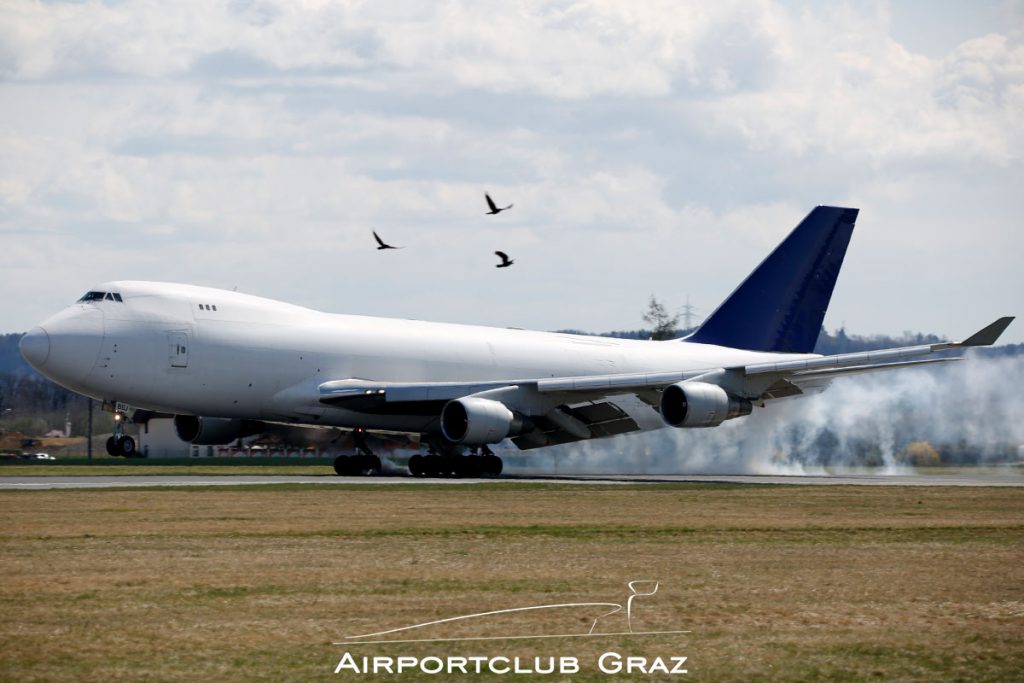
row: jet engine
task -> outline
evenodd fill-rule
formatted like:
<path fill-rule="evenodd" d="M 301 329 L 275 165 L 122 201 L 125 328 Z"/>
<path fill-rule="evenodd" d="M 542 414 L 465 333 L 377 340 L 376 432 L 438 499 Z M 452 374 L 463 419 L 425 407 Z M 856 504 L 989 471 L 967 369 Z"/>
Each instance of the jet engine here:
<path fill-rule="evenodd" d="M 751 401 L 727 393 L 722 387 L 704 382 L 684 381 L 669 386 L 662 393 L 660 411 L 665 422 L 670 426 L 682 428 L 712 427 L 720 425 L 725 420 L 748 415 L 753 411 Z"/>
<path fill-rule="evenodd" d="M 516 416 L 509 408 L 499 401 L 476 397 L 465 397 L 449 401 L 442 410 L 441 419 L 442 432 L 446 439 L 452 442 L 473 445 L 496 443 L 507 437 L 520 434 L 523 429 L 522 419 Z"/>
<path fill-rule="evenodd" d="M 259 431 L 252 423 L 236 418 L 225 418 L 177 415 L 174 419 L 174 427 L 178 437 L 184 441 L 196 445 L 222 445 L 230 443 L 239 438 L 250 435 Z"/>

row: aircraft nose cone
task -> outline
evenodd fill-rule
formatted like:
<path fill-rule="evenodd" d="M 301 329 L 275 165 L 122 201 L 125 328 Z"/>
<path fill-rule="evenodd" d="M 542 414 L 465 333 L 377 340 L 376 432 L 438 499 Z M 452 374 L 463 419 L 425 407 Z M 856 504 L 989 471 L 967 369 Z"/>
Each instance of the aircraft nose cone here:
<path fill-rule="evenodd" d="M 21 354 L 26 361 L 35 368 L 41 368 L 46 362 L 50 353 L 50 341 L 49 336 L 43 328 L 39 327 L 35 327 L 23 336 L 19 343 L 19 349 Z"/>

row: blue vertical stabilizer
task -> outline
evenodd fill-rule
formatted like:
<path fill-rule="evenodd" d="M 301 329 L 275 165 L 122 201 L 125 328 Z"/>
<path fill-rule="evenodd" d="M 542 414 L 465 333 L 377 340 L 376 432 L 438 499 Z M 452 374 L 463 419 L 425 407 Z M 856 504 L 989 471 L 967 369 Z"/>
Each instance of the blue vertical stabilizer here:
<path fill-rule="evenodd" d="M 858 214 L 858 209 L 820 206 L 815 208 L 686 341 L 768 352 L 811 353 L 816 343 Z"/>

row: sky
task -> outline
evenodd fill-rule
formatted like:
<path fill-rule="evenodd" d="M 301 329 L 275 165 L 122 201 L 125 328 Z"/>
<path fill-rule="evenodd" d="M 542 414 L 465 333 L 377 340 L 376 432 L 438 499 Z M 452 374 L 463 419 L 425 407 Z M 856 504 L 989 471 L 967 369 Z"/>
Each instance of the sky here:
<path fill-rule="evenodd" d="M 130 279 L 184 282 L 238 290 L 327 311 L 538 329 L 635 330 L 651 294 L 677 312 L 689 300 L 699 316 L 709 314 L 800 220 L 818 203 L 862 209 L 825 323 L 858 334 L 932 333 L 961 339 L 1002 315 L 1024 314 L 1024 2 L 913 1 L 825 3 L 744 1 L 430 2 L 211 1 L 189 2 L 39 2 L 4 0 L 0 13 L 0 331 L 25 331 L 104 280 Z M 514 209 L 485 216 L 484 192 Z M 1024 321 L 1017 321 L 1000 341 L 1024 343 Z M 403 250 L 376 251 L 373 230 Z M 516 260 L 512 268 L 494 269 L 499 248 Z"/>

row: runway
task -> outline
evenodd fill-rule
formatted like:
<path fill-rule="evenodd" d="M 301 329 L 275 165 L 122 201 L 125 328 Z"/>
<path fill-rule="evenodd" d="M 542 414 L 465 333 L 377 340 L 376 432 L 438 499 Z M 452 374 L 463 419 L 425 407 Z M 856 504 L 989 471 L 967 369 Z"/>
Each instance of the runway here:
<path fill-rule="evenodd" d="M 1024 487 L 1024 475 L 1014 469 L 1003 473 L 972 473 L 883 475 L 877 474 L 807 475 L 666 475 L 505 475 L 498 478 L 475 479 L 417 478 L 401 475 L 370 477 L 340 477 L 332 475 L 156 475 L 88 476 L 0 476 L 0 490 L 91 489 L 114 488 L 304 484 L 329 485 L 429 485 L 534 484 L 626 485 L 688 484 L 837 486 Z"/>

